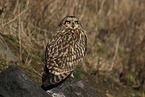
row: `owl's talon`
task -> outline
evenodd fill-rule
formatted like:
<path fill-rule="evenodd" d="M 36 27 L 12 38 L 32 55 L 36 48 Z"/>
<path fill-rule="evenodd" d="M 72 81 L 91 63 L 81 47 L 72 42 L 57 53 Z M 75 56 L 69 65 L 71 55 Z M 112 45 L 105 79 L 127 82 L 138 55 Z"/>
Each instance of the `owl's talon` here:
<path fill-rule="evenodd" d="M 70 76 L 74 78 L 73 72 Z"/>

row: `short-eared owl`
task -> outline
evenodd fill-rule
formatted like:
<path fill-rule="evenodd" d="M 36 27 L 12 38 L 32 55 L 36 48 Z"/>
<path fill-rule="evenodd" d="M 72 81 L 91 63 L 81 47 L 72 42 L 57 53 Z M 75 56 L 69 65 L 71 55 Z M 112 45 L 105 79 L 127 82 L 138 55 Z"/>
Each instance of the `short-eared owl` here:
<path fill-rule="evenodd" d="M 71 75 L 71 74 L 78 64 L 78 63 L 82 61 L 86 54 L 87 46 L 87 37 L 85 29 L 84 31 L 78 19 L 74 16 L 68 16 L 63 19 L 62 20 L 58 26 L 54 35 L 49 43 L 47 44 L 45 54 L 45 62 L 44 73 L 42 77 L 42 84 L 45 88 L 46 87 L 50 85 L 56 84 L 63 80 L 68 76 Z"/>

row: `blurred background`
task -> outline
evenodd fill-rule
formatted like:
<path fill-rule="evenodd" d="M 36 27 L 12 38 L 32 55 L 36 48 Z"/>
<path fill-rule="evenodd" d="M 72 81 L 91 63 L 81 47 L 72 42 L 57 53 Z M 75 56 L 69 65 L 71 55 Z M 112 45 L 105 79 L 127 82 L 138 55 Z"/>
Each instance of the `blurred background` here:
<path fill-rule="evenodd" d="M 88 46 L 87 55 L 83 62 L 76 68 L 75 73 L 75 77 L 82 79 L 89 83 L 98 93 L 104 97 L 145 97 L 145 0 L 0 0 L 0 43 L 8 46 L 14 54 L 18 57 L 19 61 L 17 62 L 10 62 L 0 59 L 0 71 L 4 70 L 10 65 L 14 65 L 18 67 L 25 72 L 37 83 L 41 86 L 41 77 L 42 69 L 44 65 L 44 54 L 46 45 L 49 41 L 54 33 L 58 24 L 64 16 L 72 15 L 76 16 L 80 20 L 83 27 L 87 32 L 88 38 Z"/>

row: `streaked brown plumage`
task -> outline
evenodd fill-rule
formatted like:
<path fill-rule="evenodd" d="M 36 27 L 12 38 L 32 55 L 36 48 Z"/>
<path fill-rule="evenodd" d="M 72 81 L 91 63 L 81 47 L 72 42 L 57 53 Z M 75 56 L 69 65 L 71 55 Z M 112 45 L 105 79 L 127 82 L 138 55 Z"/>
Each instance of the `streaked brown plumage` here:
<path fill-rule="evenodd" d="M 85 31 L 83 30 L 81 25 L 77 18 L 74 16 L 67 16 L 61 21 L 56 30 L 56 32 L 52 38 L 52 39 L 47 45 L 45 53 L 45 62 L 44 73 L 42 78 L 42 82 L 43 86 L 47 86 L 58 83 L 64 79 L 69 75 L 71 74 L 78 64 L 78 63 L 82 61 L 86 54 L 87 46 L 87 36 Z"/>

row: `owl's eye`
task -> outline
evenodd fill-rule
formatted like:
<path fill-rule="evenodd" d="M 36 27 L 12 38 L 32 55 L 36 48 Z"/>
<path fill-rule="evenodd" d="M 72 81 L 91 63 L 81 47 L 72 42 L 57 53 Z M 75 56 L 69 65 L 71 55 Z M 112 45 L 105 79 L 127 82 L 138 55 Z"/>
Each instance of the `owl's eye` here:
<path fill-rule="evenodd" d="M 70 21 L 65 21 L 65 24 L 70 24 Z"/>
<path fill-rule="evenodd" d="M 78 24 L 78 21 L 75 21 L 76 24 Z"/>

